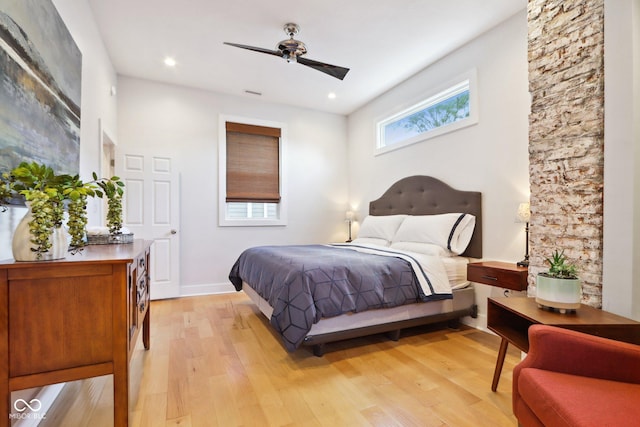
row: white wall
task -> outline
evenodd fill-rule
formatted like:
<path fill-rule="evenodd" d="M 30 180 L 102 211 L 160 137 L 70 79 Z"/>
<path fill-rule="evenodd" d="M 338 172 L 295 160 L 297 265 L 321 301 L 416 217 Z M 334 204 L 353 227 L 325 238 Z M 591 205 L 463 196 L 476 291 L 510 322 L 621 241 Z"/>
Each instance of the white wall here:
<path fill-rule="evenodd" d="M 319 243 L 346 240 L 344 217 L 347 206 L 346 120 L 344 116 L 266 103 L 251 98 L 230 96 L 121 76 L 118 81 L 118 144 L 131 153 L 139 149 L 150 149 L 173 158 L 181 176 L 181 225 L 179 234 L 181 246 L 181 291 L 183 295 L 208 292 L 216 289 L 220 284 L 229 287 L 228 275 L 231 267 L 242 250 L 255 245 Z M 286 165 L 288 205 L 288 225 L 283 227 L 218 227 L 218 118 L 220 114 L 286 123 L 288 132 Z"/>
<path fill-rule="evenodd" d="M 638 278 L 640 270 L 640 197 L 638 190 L 640 185 L 640 0 L 606 0 L 605 5 L 605 99 L 604 221 L 603 272 L 603 309 L 628 317 L 640 320 L 640 282 Z"/>
<path fill-rule="evenodd" d="M 525 238 L 523 224 L 514 223 L 518 203 L 528 200 L 529 193 L 528 166 L 528 119 L 530 100 L 528 92 L 527 45 L 527 19 L 525 10 L 389 91 L 350 116 L 348 121 L 350 201 L 357 210 L 360 219 L 366 215 L 369 201 L 378 197 L 394 182 L 403 177 L 414 175 L 431 175 L 458 189 L 483 192 L 483 211 L 484 259 L 501 260 L 515 263 L 524 257 Z M 404 106 L 410 100 L 418 101 L 419 95 L 472 68 L 476 68 L 478 76 L 479 124 L 377 156 L 373 155 L 376 121 Z M 486 321 L 482 318 L 486 312 L 486 296 L 500 290 L 478 285 L 477 295 L 480 312 L 479 327 Z"/>
<path fill-rule="evenodd" d="M 110 94 L 111 87 L 116 85 L 117 77 L 103 43 L 91 10 L 87 2 L 74 0 L 52 0 L 72 35 L 82 54 L 82 90 L 80 173 L 81 177 L 85 180 L 90 180 L 92 171 L 99 172 L 101 154 L 99 124 L 100 120 L 105 127 L 117 133 L 117 105 L 116 98 Z M 97 218 L 89 211 L 89 220 L 97 223 L 101 222 L 101 218 Z"/>

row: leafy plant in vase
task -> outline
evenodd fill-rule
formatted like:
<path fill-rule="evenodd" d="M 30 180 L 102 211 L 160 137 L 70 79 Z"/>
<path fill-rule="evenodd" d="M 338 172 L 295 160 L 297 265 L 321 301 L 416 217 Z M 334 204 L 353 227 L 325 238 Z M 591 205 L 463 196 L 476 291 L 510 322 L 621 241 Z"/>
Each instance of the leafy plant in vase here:
<path fill-rule="evenodd" d="M 88 197 L 99 196 L 98 192 L 95 188 L 94 182 L 85 183 L 80 180 L 78 176 L 73 176 L 65 186 L 63 192 L 64 196 L 69 200 L 68 205 L 68 218 L 67 225 L 71 239 L 70 246 L 76 250 L 82 248 L 85 244 L 85 237 L 87 221 L 87 214 L 86 210 Z"/>
<path fill-rule="evenodd" d="M 563 251 L 555 250 L 551 257 L 546 259 L 547 263 L 550 265 L 548 272 L 543 272 L 538 274 L 536 282 L 536 301 L 539 306 L 559 309 L 560 313 L 565 313 L 569 310 L 575 310 L 580 307 L 581 295 L 581 284 L 577 274 L 577 269 L 575 265 L 568 263 Z"/>
<path fill-rule="evenodd" d="M 104 194 L 107 198 L 107 225 L 110 237 L 117 241 L 118 236 L 122 234 L 123 217 L 122 214 L 122 197 L 124 193 L 124 184 L 119 177 L 114 176 L 109 179 L 98 179 L 97 175 L 93 172 L 93 178 L 100 190 L 95 191 L 97 196 L 102 198 Z"/>
<path fill-rule="evenodd" d="M 69 246 L 67 233 L 63 226 L 65 200 L 72 206 L 82 194 L 93 194 L 91 189 L 76 178 L 66 174 L 56 175 L 51 167 L 34 162 L 30 163 L 23 162 L 9 173 L 3 174 L 2 182 L 4 201 L 22 196 L 26 202 L 28 209 L 27 213 L 15 230 L 12 245 L 14 258 L 19 261 L 50 260 L 65 257 Z M 69 217 L 71 222 L 77 221 L 76 213 L 72 212 Z M 72 243 L 79 246 L 76 236 L 72 235 Z"/>
<path fill-rule="evenodd" d="M 85 232 L 87 221 L 86 205 L 88 197 L 102 197 L 103 193 L 98 190 L 102 183 L 111 181 L 106 179 L 98 180 L 94 173 L 94 181 L 85 183 L 76 176 L 66 174 L 56 175 L 51 167 L 34 162 L 30 163 L 24 162 L 8 173 L 4 173 L 0 181 L 0 205 L 7 204 L 9 200 L 22 197 L 26 200 L 28 211 L 15 230 L 12 245 L 14 260 L 23 261 L 50 260 L 64 258 L 70 246 L 73 250 L 80 251 L 85 244 Z M 67 225 L 69 229 L 68 235 L 63 225 L 65 205 L 68 211 Z"/>

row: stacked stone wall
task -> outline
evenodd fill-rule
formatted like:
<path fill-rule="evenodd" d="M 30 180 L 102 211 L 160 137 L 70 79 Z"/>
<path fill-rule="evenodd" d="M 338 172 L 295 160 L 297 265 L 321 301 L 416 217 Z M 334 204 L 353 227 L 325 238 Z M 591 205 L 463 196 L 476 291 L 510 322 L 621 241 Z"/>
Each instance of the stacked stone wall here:
<path fill-rule="evenodd" d="M 604 0 L 529 0 L 528 5 L 528 40 L 529 86 L 532 102 L 529 124 L 529 157 L 531 204 L 529 281 L 531 289 L 535 291 L 535 276 L 548 268 L 545 259 L 556 249 L 565 250 L 565 255 L 578 266 L 580 278 L 583 284 L 583 302 L 597 307 L 601 307 L 602 265 L 604 137 Z"/>

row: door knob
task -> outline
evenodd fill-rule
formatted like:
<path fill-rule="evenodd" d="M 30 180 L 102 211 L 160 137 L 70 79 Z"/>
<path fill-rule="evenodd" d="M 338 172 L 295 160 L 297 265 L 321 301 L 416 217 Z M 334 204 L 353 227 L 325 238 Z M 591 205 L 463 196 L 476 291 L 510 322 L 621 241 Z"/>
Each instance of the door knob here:
<path fill-rule="evenodd" d="M 169 232 L 173 235 L 177 234 L 177 230 L 173 229 Z"/>

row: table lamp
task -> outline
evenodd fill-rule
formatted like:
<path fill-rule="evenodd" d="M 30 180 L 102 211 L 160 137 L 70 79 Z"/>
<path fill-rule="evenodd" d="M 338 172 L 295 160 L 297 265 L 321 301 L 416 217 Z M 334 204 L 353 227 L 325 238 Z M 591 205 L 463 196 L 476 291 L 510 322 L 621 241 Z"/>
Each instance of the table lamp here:
<path fill-rule="evenodd" d="M 529 267 L 529 232 L 530 210 L 530 202 L 524 202 L 519 204 L 517 213 L 516 218 L 516 223 L 525 223 L 526 242 L 526 246 L 525 255 L 523 260 L 517 263 L 518 266 Z"/>

